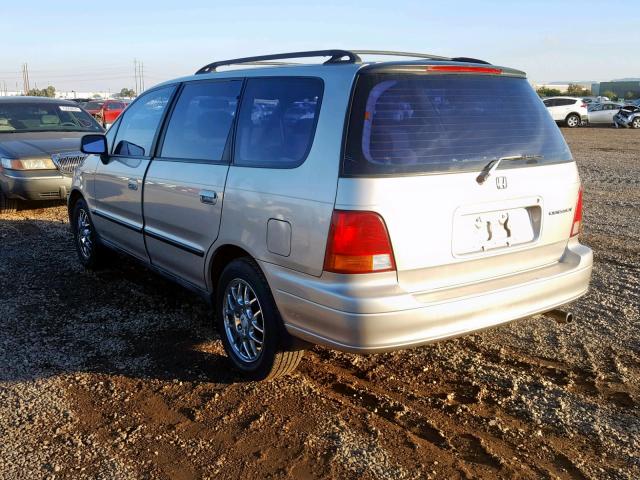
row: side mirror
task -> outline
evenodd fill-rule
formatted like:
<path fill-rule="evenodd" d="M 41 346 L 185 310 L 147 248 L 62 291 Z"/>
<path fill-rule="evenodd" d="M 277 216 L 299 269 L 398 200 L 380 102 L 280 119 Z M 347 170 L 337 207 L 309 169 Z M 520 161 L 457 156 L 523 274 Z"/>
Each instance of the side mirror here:
<path fill-rule="evenodd" d="M 106 138 L 104 135 L 98 134 L 90 134 L 82 137 L 81 142 L 81 150 L 83 153 L 90 154 L 104 155 L 107 154 L 108 148 Z"/>

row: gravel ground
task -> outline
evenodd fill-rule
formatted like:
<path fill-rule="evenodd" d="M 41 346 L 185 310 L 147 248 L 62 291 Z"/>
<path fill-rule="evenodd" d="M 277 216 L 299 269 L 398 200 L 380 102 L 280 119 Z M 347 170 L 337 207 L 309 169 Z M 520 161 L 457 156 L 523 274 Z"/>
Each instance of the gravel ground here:
<path fill-rule="evenodd" d="M 23 210 L 0 220 L 0 479 L 74 478 L 122 479 L 137 478 L 446 478 L 640 478 L 640 135 L 638 131 L 588 128 L 564 131 L 579 165 L 585 189 L 585 228 L 582 240 L 594 249 L 596 261 L 591 292 L 574 305 L 577 321 L 561 326 L 542 315 L 478 334 L 409 351 L 361 357 L 314 347 L 294 376 L 263 384 L 242 382 L 228 367 L 206 303 L 125 258 L 97 274 L 83 271 L 76 260 L 64 206 Z"/>

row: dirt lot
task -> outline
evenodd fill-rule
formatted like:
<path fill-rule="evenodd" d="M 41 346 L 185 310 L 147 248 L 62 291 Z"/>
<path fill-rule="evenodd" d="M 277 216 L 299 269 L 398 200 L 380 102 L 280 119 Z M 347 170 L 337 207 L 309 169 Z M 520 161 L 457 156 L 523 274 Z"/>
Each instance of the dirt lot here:
<path fill-rule="evenodd" d="M 206 303 L 125 258 L 99 273 L 84 273 L 76 259 L 63 206 L 21 211 L 0 221 L 0 479 L 46 478 L 332 478 L 640 478 L 640 131 L 603 129 L 564 130 L 579 165 L 585 188 L 586 223 L 583 240 L 595 250 L 596 262 L 591 293 L 573 306 L 578 320 L 565 326 L 543 317 L 521 321 L 483 333 L 409 351 L 364 357 L 316 348 L 308 353 L 296 375 L 267 384 L 243 383 L 228 367 Z"/>

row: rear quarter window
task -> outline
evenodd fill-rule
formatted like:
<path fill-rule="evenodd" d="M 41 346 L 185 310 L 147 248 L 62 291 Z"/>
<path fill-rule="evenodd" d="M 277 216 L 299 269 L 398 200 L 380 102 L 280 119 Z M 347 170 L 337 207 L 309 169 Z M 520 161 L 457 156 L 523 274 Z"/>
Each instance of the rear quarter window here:
<path fill-rule="evenodd" d="M 504 156 L 527 155 L 542 156 L 537 165 L 573 161 L 567 144 L 540 99 L 525 79 L 513 77 L 447 74 L 443 75 L 381 73 L 366 73 L 358 78 L 351 109 L 342 172 L 346 176 L 396 175 L 418 173 L 442 173 L 479 170 L 490 161 Z M 516 168 L 530 165 L 527 160 L 510 162 L 500 168 Z"/>
<path fill-rule="evenodd" d="M 323 89 L 323 81 L 316 78 L 280 77 L 248 78 L 242 100 L 238 120 L 234 159 L 234 164 L 241 166 L 279 168 L 294 168 L 303 163 L 310 150 L 312 145 L 321 104 Z"/>

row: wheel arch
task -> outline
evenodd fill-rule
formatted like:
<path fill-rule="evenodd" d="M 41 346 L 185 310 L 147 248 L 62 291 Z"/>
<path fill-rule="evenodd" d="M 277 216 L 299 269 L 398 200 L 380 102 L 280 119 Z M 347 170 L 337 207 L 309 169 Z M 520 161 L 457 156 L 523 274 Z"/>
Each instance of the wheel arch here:
<path fill-rule="evenodd" d="M 207 279 L 211 288 L 210 292 L 213 300 L 215 298 L 218 280 L 225 267 L 232 261 L 239 258 L 246 257 L 256 261 L 255 257 L 249 252 L 240 246 L 233 244 L 225 244 L 216 248 L 209 261 L 207 271 L 208 278 Z"/>
<path fill-rule="evenodd" d="M 569 118 L 569 117 L 573 116 L 577 116 L 581 122 L 582 118 L 582 117 L 580 113 L 574 111 L 569 113 L 565 116 L 565 117 L 564 121 L 566 122 Z"/>
<path fill-rule="evenodd" d="M 73 208 L 79 199 L 84 199 L 84 197 L 82 193 L 77 188 L 73 188 L 70 193 L 67 202 L 68 214 L 70 222 L 71 222 L 71 217 L 73 213 Z"/>

